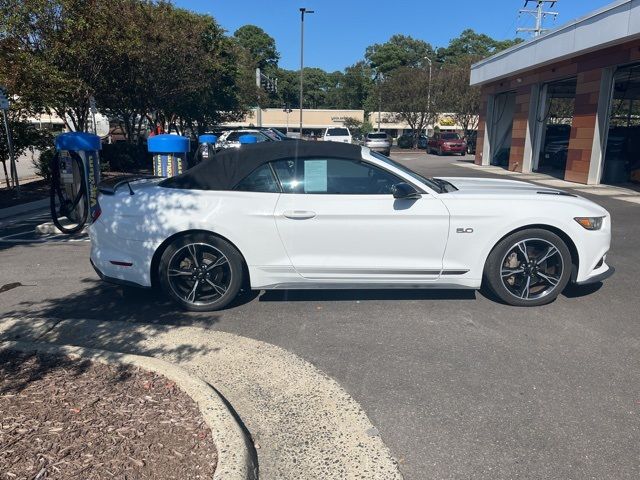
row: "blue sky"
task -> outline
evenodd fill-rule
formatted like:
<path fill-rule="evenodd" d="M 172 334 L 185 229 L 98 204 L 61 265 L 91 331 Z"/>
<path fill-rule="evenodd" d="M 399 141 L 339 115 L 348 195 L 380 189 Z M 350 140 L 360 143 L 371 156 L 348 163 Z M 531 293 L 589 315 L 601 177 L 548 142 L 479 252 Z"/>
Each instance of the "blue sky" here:
<path fill-rule="evenodd" d="M 455 1 L 417 0 L 399 0 L 384 2 L 368 0 L 238 0 L 174 0 L 177 6 L 212 15 L 230 34 L 242 25 L 253 24 L 262 28 L 274 38 L 281 56 L 280 67 L 296 70 L 299 66 L 300 7 L 306 7 L 317 12 L 305 18 L 305 66 L 319 67 L 329 71 L 341 70 L 363 58 L 366 47 L 371 44 L 385 42 L 392 34 L 401 33 L 425 40 L 436 47 L 447 45 L 450 38 L 457 36 L 464 28 L 470 28 L 498 39 L 513 38 L 518 25 L 517 10 L 523 6 L 524 0 L 459 0 Z M 560 12 L 556 25 L 560 25 L 611 2 L 607 0 L 558 0 L 554 10 Z M 548 26 L 554 26 L 553 20 L 548 20 Z"/>

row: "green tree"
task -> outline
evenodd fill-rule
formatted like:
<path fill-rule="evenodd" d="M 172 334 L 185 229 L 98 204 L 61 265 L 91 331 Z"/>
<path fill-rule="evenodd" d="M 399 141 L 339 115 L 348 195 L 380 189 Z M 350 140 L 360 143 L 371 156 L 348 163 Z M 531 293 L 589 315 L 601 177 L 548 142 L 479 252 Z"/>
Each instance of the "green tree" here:
<path fill-rule="evenodd" d="M 0 40 L 0 80 L 6 84 L 10 92 L 18 95 L 36 110 L 53 109 L 73 130 L 86 130 L 89 116 L 89 98 L 95 96 L 99 108 L 120 122 L 128 140 L 135 138 L 145 122 L 161 124 L 180 131 L 204 129 L 227 118 L 237 118 L 255 95 L 255 88 L 242 72 L 240 58 L 243 51 L 234 40 L 227 37 L 212 17 L 177 8 L 167 1 L 123 0 L 0 0 L 0 16 L 4 28 Z"/>
<path fill-rule="evenodd" d="M 450 112 L 457 124 L 463 127 L 466 136 L 473 130 L 477 129 L 481 98 L 479 87 L 470 86 L 469 77 L 471 64 L 479 57 L 466 56 L 458 59 L 457 63 L 444 65 L 438 73 L 438 86 L 436 86 L 436 99 L 440 112 Z"/>
<path fill-rule="evenodd" d="M 340 108 L 353 109 L 365 109 L 366 102 L 374 87 L 373 71 L 369 65 L 363 60 L 346 68 L 343 76 L 338 95 Z"/>
<path fill-rule="evenodd" d="M 500 51 L 522 42 L 521 39 L 506 40 L 500 41 L 494 39 L 485 34 L 478 33 L 471 29 L 465 29 L 458 37 L 451 39 L 447 47 L 439 48 L 437 52 L 437 58 L 440 63 L 456 63 L 460 61 L 465 62 L 468 57 L 478 58 L 479 59 L 488 57 Z"/>
<path fill-rule="evenodd" d="M 251 60 L 254 66 L 262 69 L 269 73 L 274 73 L 280 56 L 277 50 L 275 40 L 262 29 L 254 25 L 246 25 L 236 30 L 233 35 L 241 47 L 249 52 Z"/>
<path fill-rule="evenodd" d="M 365 57 L 372 69 L 379 74 L 386 75 L 395 70 L 402 67 L 417 67 L 425 64 L 424 56 L 433 57 L 434 51 L 431 45 L 423 40 L 415 39 L 413 37 L 400 34 L 395 34 L 387 42 L 380 44 L 375 44 L 366 48 Z"/>
<path fill-rule="evenodd" d="M 415 147 L 420 134 L 435 117 L 437 106 L 438 91 L 431 86 L 431 95 L 428 94 L 430 87 L 430 78 L 427 70 L 423 68 L 401 67 L 393 72 L 381 86 L 384 103 L 384 108 L 397 113 L 411 128 Z M 437 78 L 438 71 L 431 78 Z"/>
<path fill-rule="evenodd" d="M 19 158 L 23 153 L 47 148 L 51 141 L 51 136 L 48 131 L 36 129 L 28 120 L 30 113 L 25 103 L 19 98 L 14 97 L 11 102 L 11 106 L 7 113 L 9 126 L 12 136 L 12 145 L 15 158 Z M 9 163 L 10 157 L 4 125 L 2 125 L 0 135 L 0 163 L 2 163 L 3 171 L 7 188 L 11 187 L 9 177 Z"/>

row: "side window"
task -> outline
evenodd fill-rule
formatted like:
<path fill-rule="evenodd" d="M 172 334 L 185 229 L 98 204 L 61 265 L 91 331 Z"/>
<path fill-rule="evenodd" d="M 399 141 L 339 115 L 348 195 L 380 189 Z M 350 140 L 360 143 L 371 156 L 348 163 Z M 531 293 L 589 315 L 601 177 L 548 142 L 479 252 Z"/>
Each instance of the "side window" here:
<path fill-rule="evenodd" d="M 364 162 L 341 159 L 301 159 L 297 161 L 282 161 L 274 162 L 274 167 L 279 178 L 285 193 L 328 194 L 390 194 L 392 185 L 403 181 L 387 171 Z"/>
<path fill-rule="evenodd" d="M 297 162 L 294 160 L 280 160 L 272 163 L 274 169 L 282 187 L 282 191 L 285 193 L 302 193 L 301 191 L 302 183 L 298 177 L 296 172 Z"/>
<path fill-rule="evenodd" d="M 235 191 L 255 192 L 278 193 L 280 192 L 278 184 L 269 165 L 266 164 L 259 167 L 238 183 L 234 189 Z"/>

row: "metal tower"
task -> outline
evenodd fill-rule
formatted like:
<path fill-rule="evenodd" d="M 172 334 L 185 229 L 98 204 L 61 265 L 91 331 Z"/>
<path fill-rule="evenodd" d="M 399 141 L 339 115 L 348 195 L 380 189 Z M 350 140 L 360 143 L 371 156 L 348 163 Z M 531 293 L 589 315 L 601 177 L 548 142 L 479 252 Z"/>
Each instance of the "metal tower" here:
<path fill-rule="evenodd" d="M 555 20 L 559 13 L 550 11 L 545 11 L 546 4 L 551 4 L 548 6 L 552 9 L 559 0 L 524 0 L 524 8 L 519 10 L 519 15 L 525 14 L 532 15 L 535 19 L 535 28 L 517 28 L 517 32 L 527 32 L 532 33 L 535 38 L 548 30 L 543 27 L 544 20 L 547 16 L 551 16 Z M 529 3 L 532 3 L 536 5 L 536 9 L 529 9 Z"/>

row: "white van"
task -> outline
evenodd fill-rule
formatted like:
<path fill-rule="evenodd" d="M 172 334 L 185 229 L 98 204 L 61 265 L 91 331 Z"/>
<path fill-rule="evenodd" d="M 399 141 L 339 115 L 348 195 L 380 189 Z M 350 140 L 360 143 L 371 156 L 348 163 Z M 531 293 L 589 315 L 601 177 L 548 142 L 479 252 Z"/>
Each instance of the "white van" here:
<path fill-rule="evenodd" d="M 326 129 L 323 135 L 323 141 L 330 141 L 344 143 L 352 143 L 352 136 L 348 128 L 344 127 L 332 127 Z"/>

